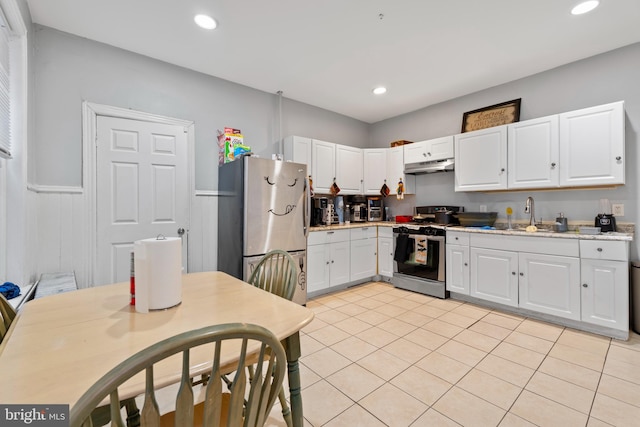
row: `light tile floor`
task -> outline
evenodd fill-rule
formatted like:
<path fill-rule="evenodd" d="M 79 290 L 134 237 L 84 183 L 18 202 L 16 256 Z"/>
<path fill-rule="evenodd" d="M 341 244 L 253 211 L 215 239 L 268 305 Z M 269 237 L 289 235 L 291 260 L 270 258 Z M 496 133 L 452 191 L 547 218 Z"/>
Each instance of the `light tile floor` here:
<path fill-rule="evenodd" d="M 633 333 L 629 341 L 620 341 L 513 315 L 450 299 L 442 300 L 397 289 L 386 283 L 373 282 L 310 300 L 307 305 L 317 316 L 302 332 L 301 376 L 305 422 L 307 426 L 355 427 L 360 426 L 549 426 L 640 426 L 640 336 Z M 268 425 L 283 426 L 277 415 L 278 407 Z"/>

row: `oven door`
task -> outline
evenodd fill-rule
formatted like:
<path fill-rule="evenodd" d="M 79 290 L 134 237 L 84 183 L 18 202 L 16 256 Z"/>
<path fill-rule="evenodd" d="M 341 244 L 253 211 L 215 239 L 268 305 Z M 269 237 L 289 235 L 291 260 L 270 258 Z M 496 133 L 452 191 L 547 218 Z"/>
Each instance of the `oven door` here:
<path fill-rule="evenodd" d="M 428 236 L 417 234 L 395 234 L 394 269 L 394 273 L 398 273 L 420 279 L 441 282 L 445 282 L 445 271 L 444 267 L 445 249 L 445 240 L 444 236 Z"/>

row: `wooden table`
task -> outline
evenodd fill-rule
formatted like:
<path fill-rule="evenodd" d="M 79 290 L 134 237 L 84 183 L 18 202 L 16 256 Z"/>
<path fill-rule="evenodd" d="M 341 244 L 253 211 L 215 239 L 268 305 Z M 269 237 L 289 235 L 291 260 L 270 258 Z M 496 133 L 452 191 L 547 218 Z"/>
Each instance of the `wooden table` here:
<path fill-rule="evenodd" d="M 72 407 L 80 396 L 105 373 L 131 355 L 161 340 L 183 332 L 215 324 L 235 322 L 254 323 L 269 329 L 283 342 L 287 354 L 292 413 L 294 425 L 303 426 L 303 420 L 298 361 L 300 354 L 299 330 L 313 320 L 313 311 L 266 292 L 221 272 L 207 272 L 183 275 L 182 303 L 174 308 L 142 314 L 129 305 L 129 282 L 78 290 L 31 301 L 24 305 L 0 346 L 0 404 L 68 404 Z M 144 384 L 139 384 L 138 394 L 144 391 Z"/>

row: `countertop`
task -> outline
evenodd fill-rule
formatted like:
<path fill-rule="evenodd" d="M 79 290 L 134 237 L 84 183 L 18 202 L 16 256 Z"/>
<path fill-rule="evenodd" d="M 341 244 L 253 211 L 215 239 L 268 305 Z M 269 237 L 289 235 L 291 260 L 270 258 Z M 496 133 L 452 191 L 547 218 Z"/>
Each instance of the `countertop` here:
<path fill-rule="evenodd" d="M 524 224 L 513 224 L 516 229 L 506 230 L 506 224 L 497 221 L 496 228 L 487 229 L 476 227 L 448 226 L 440 226 L 449 231 L 503 235 L 512 235 L 534 237 L 545 237 L 569 239 L 594 240 L 627 241 L 632 241 L 634 233 L 634 224 L 626 223 L 617 225 L 621 232 L 615 232 L 601 233 L 596 235 L 584 234 L 579 233 L 579 226 L 592 226 L 592 223 L 583 223 L 577 222 L 569 224 L 569 231 L 561 233 L 552 231 L 552 224 L 544 224 L 535 232 L 527 232 L 517 228 L 524 228 Z M 378 221 L 376 222 L 352 222 L 348 224 L 336 224 L 310 227 L 310 232 L 336 230 L 376 226 L 391 227 L 406 225 L 392 221 Z"/>

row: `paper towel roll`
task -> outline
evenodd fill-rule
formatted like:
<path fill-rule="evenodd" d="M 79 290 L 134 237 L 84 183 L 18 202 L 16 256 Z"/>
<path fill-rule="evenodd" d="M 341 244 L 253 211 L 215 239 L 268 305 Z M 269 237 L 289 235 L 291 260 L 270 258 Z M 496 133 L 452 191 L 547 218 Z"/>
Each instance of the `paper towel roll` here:
<path fill-rule="evenodd" d="M 146 313 L 150 310 L 166 309 L 178 305 L 181 301 L 182 275 L 182 243 L 181 238 L 173 237 L 167 238 L 160 237 L 149 239 L 140 240 L 134 242 L 136 286 L 135 294 L 136 298 L 135 307 L 137 312 Z"/>

